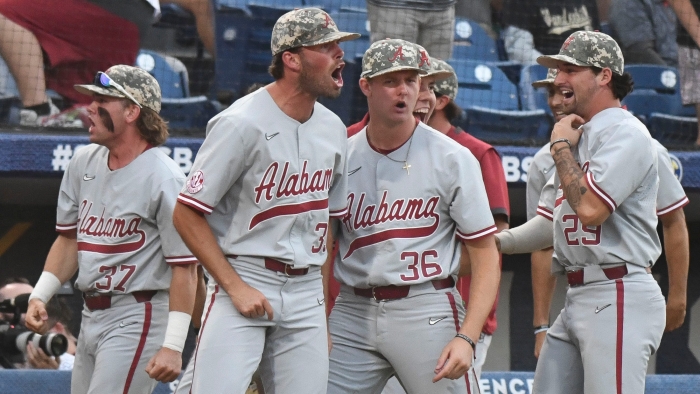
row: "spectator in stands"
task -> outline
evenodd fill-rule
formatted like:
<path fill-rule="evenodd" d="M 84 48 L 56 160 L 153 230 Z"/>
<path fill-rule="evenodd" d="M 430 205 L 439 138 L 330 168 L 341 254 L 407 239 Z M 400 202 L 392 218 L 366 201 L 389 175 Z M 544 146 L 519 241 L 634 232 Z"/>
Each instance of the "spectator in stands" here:
<path fill-rule="evenodd" d="M 372 42 L 387 38 L 400 39 L 419 44 L 427 49 L 430 54 L 439 58 L 447 59 L 451 58 L 454 35 L 455 0 L 367 0 L 367 6 Z"/>
<path fill-rule="evenodd" d="M 493 27 L 492 10 L 492 3 L 501 2 L 501 0 L 457 0 L 455 7 L 455 16 L 469 19 L 479 24 L 493 39 L 497 39 L 498 35 Z"/>
<path fill-rule="evenodd" d="M 677 66 L 678 48 L 676 42 L 676 16 L 666 0 L 613 0 L 610 9 L 610 23 L 623 52 L 625 64 L 651 64 Z"/>
<path fill-rule="evenodd" d="M 472 136 L 451 123 L 459 119 L 462 111 L 454 102 L 458 92 L 457 78 L 454 69 L 444 61 L 434 59 L 434 68 L 450 72 L 447 78 L 438 79 L 434 88 L 436 99 L 436 104 L 432 116 L 428 119 L 427 124 L 456 141 L 469 150 L 479 162 L 491 211 L 497 228 L 499 232 L 509 227 L 509 204 L 508 191 L 500 156 L 492 146 Z M 493 334 L 497 328 L 496 311 L 498 300 L 498 295 L 483 327 L 476 349 L 475 359 L 473 366 L 478 381 L 480 380 L 481 372 Z M 457 288 L 466 304 L 469 300 L 471 272 L 469 261 L 461 263 L 460 275 Z M 462 260 L 468 260 L 469 256 L 462 244 Z"/>
<path fill-rule="evenodd" d="M 91 81 L 97 71 L 106 69 L 115 64 L 134 64 L 140 44 L 140 38 L 153 21 L 154 9 L 159 8 L 158 0 L 61 0 L 2 0 L 0 4 L 0 54 L 6 62 L 16 82 L 24 108 L 20 112 L 20 124 L 29 126 L 42 124 L 48 116 L 59 112 L 47 96 L 46 89 L 52 89 L 71 102 L 90 103 L 90 97 L 80 94 L 73 89 L 73 85 Z"/>
<path fill-rule="evenodd" d="M 202 43 L 208 52 L 215 58 L 215 44 L 214 23 L 212 1 L 210 0 L 160 0 L 161 5 L 170 3 L 175 4 L 192 13 L 195 19 L 197 32 Z"/>
<path fill-rule="evenodd" d="M 678 47 L 678 59 L 681 84 L 681 91 L 682 101 L 684 105 L 694 104 L 697 112 L 699 132 L 696 143 L 696 147 L 700 146 L 700 21 L 698 17 L 700 10 L 700 0 L 668 0 L 671 6 L 677 15 L 679 23 L 677 39 Z"/>
<path fill-rule="evenodd" d="M 502 15 L 502 23 L 504 27 L 502 33 L 505 49 L 510 60 L 516 61 L 524 64 L 536 64 L 536 57 L 546 54 L 557 53 L 565 40 L 572 32 L 580 30 L 600 30 L 596 0 L 503 0 Z"/>

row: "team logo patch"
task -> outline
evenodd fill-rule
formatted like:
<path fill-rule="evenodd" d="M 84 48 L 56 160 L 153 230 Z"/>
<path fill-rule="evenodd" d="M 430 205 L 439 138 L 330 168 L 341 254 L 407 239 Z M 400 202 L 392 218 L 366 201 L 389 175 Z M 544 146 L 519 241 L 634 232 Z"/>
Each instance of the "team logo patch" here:
<path fill-rule="evenodd" d="M 672 154 L 669 154 L 670 160 L 671 160 L 671 164 L 674 174 L 680 183 L 681 179 L 682 181 L 683 173 L 683 169 L 682 164 L 678 157 Z"/>
<path fill-rule="evenodd" d="M 190 178 L 187 183 L 187 189 L 190 194 L 195 194 L 199 192 L 203 187 L 204 178 L 203 173 L 201 169 L 193 174 Z"/>

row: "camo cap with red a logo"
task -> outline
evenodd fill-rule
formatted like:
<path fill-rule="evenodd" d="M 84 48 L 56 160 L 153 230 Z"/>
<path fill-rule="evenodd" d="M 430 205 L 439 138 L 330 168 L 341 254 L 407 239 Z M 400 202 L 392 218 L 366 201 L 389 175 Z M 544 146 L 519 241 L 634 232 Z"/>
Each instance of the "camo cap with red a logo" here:
<path fill-rule="evenodd" d="M 622 75 L 624 68 L 624 59 L 620 48 L 618 44 L 613 38 L 606 34 L 600 32 L 588 31 L 578 31 L 571 34 L 564 43 L 558 55 L 541 56 L 537 58 L 537 62 L 542 65 L 549 68 L 556 68 L 562 62 L 579 66 L 605 68 L 610 68 L 614 74 Z"/>
<path fill-rule="evenodd" d="M 366 78 L 370 78 L 391 72 L 407 70 L 413 70 L 417 71 L 422 75 L 428 73 L 420 67 L 421 53 L 421 48 L 416 44 L 404 40 L 396 39 L 384 39 L 373 43 L 363 55 L 361 77 Z"/>
<path fill-rule="evenodd" d="M 277 21 L 273 28 L 271 42 L 271 48 L 273 56 L 286 50 L 301 47 L 305 47 L 323 44 L 335 41 L 344 41 L 353 40 L 359 38 L 360 34 L 356 33 L 340 32 L 332 18 L 324 11 L 318 8 L 303 8 L 293 10 L 281 16 Z"/>

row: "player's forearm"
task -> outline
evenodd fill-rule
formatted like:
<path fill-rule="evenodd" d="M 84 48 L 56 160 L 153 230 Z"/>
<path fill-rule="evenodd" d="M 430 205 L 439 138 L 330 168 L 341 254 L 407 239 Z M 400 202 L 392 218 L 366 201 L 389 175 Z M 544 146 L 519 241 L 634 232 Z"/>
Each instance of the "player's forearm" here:
<path fill-rule="evenodd" d="M 78 251 L 76 234 L 59 234 L 52 246 L 47 256 L 45 263 L 44 270 L 54 274 L 62 284 L 71 279 L 78 269 Z"/>
<path fill-rule="evenodd" d="M 700 46 L 700 20 L 689 0 L 669 0 L 670 5 L 675 12 L 681 25 L 684 27 L 696 44 Z"/>
<path fill-rule="evenodd" d="M 504 254 L 509 254 L 530 253 L 553 246 L 553 225 L 551 221 L 537 214 L 535 217 L 520 226 L 505 230 L 495 235 L 499 242 L 500 251 Z"/>
<path fill-rule="evenodd" d="M 181 312 L 192 315 L 195 303 L 195 297 L 197 286 L 197 277 L 196 268 L 197 264 L 189 264 L 185 265 L 176 265 L 171 267 L 172 275 L 170 286 L 169 310 Z"/>
<path fill-rule="evenodd" d="M 562 143 L 552 146 L 552 155 L 556 166 L 564 196 L 571 207 L 576 213 L 584 226 L 596 226 L 602 224 L 610 214 L 606 206 L 590 191 L 584 178 L 585 174 L 575 159 L 570 148 Z"/>
<path fill-rule="evenodd" d="M 471 264 L 470 257 L 465 245 L 462 243 L 460 246 L 461 255 L 460 256 L 460 269 L 457 276 L 461 277 L 471 275 Z M 495 215 L 494 220 L 498 233 L 509 228 L 509 224 L 506 217 L 503 215 Z"/>
<path fill-rule="evenodd" d="M 495 301 L 499 286 L 500 279 L 499 255 L 495 246 L 495 242 L 493 236 L 488 236 L 481 239 L 472 241 L 467 241 L 466 246 L 472 263 L 471 282 L 466 316 L 461 328 L 460 332 L 476 340 L 480 334 L 483 326 L 490 312 Z"/>
<path fill-rule="evenodd" d="M 202 214 L 178 202 L 175 207 L 173 214 L 173 224 L 183 240 L 189 249 L 214 279 L 220 285 L 228 292 L 243 284 L 243 281 L 230 264 L 219 247 L 215 237 L 208 223 Z"/>
<path fill-rule="evenodd" d="M 327 319 L 330 312 L 328 308 L 329 303 L 330 299 L 330 279 L 333 274 L 331 268 L 332 262 L 335 257 L 333 253 L 334 249 L 334 241 L 333 230 L 327 232 L 327 237 L 326 244 L 328 252 L 327 258 L 322 267 L 321 268 L 323 291 L 327 314 L 326 313 Z M 329 223 L 329 228 L 333 229 L 333 224 L 332 222 L 336 219 L 331 219 L 331 223 Z"/>
<path fill-rule="evenodd" d="M 664 247 L 667 262 L 669 279 L 669 302 L 679 302 L 684 305 L 686 302 L 686 294 L 689 265 L 689 238 L 683 210 L 682 208 L 673 211 L 661 217 L 664 237 Z"/>
<path fill-rule="evenodd" d="M 534 251 L 531 256 L 531 268 L 533 301 L 533 326 L 549 325 L 549 317 L 551 305 L 556 283 L 556 277 L 551 274 L 551 265 L 553 249 Z"/>
<path fill-rule="evenodd" d="M 198 265 L 197 270 L 197 288 L 195 294 L 195 299 L 193 311 L 192 316 L 192 322 L 193 326 L 197 329 L 201 327 L 201 321 L 204 308 L 204 305 L 206 301 L 206 282 L 205 284 L 203 269 L 201 265 Z"/>

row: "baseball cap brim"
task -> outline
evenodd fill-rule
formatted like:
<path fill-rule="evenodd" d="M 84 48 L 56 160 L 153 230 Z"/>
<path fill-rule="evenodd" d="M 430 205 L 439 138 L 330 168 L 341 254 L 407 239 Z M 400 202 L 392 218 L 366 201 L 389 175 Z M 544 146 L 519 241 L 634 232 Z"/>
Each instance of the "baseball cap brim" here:
<path fill-rule="evenodd" d="M 426 71 L 421 69 L 417 67 L 407 66 L 396 66 L 398 67 L 387 68 L 389 69 L 382 70 L 374 74 L 370 75 L 371 71 L 361 73 L 361 77 L 366 78 L 372 78 L 381 75 L 393 72 L 410 70 L 411 71 L 417 71 L 421 75 L 426 75 L 427 73 Z"/>
<path fill-rule="evenodd" d="M 340 32 L 334 32 L 328 34 L 320 39 L 307 43 L 300 44 L 298 47 L 306 47 L 324 44 L 335 41 L 343 42 L 357 39 L 362 35 L 358 33 Z M 282 48 L 272 55 L 273 56 L 290 49 L 297 48 L 293 47 L 291 48 Z"/>
<path fill-rule="evenodd" d="M 123 94 L 115 89 L 110 89 L 90 84 L 74 84 L 74 89 L 80 93 L 91 96 L 94 94 L 98 94 L 106 96 L 121 98 L 128 98 Z"/>
<path fill-rule="evenodd" d="M 433 71 L 428 72 L 423 76 L 432 76 L 436 77 L 436 80 L 440 80 L 448 78 L 453 75 L 453 73 L 447 70 L 435 70 Z"/>
<path fill-rule="evenodd" d="M 569 56 L 563 55 L 543 55 L 545 56 L 540 56 L 536 59 L 538 64 L 548 68 L 557 68 L 560 63 L 566 63 L 578 66 L 583 66 L 587 67 L 591 65 L 577 60 Z"/>
<path fill-rule="evenodd" d="M 544 80 L 539 80 L 532 83 L 531 84 L 532 87 L 535 88 L 539 88 L 548 86 L 553 84 L 555 80 L 551 79 L 542 79 Z"/>

